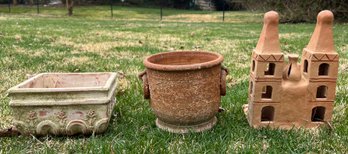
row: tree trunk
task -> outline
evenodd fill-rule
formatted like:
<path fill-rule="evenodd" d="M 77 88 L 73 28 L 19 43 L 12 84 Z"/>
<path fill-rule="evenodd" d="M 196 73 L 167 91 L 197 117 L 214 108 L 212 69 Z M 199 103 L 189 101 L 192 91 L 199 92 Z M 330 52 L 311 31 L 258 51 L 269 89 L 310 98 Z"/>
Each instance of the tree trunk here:
<path fill-rule="evenodd" d="M 18 1 L 17 0 L 13 0 L 13 5 L 17 5 L 18 3 Z"/>
<path fill-rule="evenodd" d="M 73 14 L 73 9 L 74 1 L 72 0 L 66 0 L 66 4 L 68 11 L 68 16 L 72 16 Z"/>

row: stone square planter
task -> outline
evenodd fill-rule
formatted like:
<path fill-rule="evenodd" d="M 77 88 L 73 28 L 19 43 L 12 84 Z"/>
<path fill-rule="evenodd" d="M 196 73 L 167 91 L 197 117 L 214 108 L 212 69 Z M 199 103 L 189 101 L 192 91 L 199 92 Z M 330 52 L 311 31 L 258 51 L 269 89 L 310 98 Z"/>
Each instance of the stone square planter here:
<path fill-rule="evenodd" d="M 14 123 L 15 126 L 21 134 L 48 135 L 46 134 L 61 135 L 103 133 L 107 128 L 114 106 L 116 102 L 115 97 L 116 83 L 116 73 L 42 73 L 31 78 L 8 90 L 9 96 L 11 100 L 9 104 L 13 111 Z"/>

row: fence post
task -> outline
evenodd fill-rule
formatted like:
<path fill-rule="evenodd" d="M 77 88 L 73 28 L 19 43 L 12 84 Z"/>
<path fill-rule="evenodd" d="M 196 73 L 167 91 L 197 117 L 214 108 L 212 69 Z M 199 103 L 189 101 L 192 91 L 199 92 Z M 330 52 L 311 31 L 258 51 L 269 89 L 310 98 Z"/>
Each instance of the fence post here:
<path fill-rule="evenodd" d="M 223 0 L 223 16 L 222 20 L 224 23 L 225 17 L 225 0 Z"/>
<path fill-rule="evenodd" d="M 37 14 L 41 13 L 40 12 L 39 7 L 39 0 L 36 0 L 37 10 Z"/>
<path fill-rule="evenodd" d="M 163 11 L 163 7 L 161 5 L 160 12 L 160 19 L 162 22 Z"/>
<path fill-rule="evenodd" d="M 112 0 L 110 0 L 110 4 L 111 14 L 111 18 L 113 18 L 113 4 Z"/>
<path fill-rule="evenodd" d="M 9 13 L 11 13 L 11 0 L 8 0 L 8 5 Z"/>

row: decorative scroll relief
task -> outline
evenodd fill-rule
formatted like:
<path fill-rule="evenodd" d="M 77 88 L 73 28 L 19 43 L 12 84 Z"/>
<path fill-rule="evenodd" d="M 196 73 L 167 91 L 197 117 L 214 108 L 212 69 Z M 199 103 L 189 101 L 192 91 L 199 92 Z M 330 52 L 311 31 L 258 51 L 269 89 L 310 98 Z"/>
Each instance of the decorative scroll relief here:
<path fill-rule="evenodd" d="M 19 119 L 14 121 L 14 124 L 17 128 L 22 134 L 37 134 L 41 135 L 52 134 L 56 135 L 63 134 L 71 134 L 82 133 L 84 134 L 93 132 L 100 133 L 106 130 L 109 121 L 109 117 L 98 119 L 98 113 L 94 110 L 83 111 L 78 111 L 84 114 L 86 118 L 80 119 L 69 119 L 67 112 L 63 111 L 56 112 L 49 117 L 45 117 L 44 119 L 40 119 L 38 112 L 33 111 L 29 111 L 24 118 L 26 119 Z M 108 109 L 111 110 L 113 109 Z"/>

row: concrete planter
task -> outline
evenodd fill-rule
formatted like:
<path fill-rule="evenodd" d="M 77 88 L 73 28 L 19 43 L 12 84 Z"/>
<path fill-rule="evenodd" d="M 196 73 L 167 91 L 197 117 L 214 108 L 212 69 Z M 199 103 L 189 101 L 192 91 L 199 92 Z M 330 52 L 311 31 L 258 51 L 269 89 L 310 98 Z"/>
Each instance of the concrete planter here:
<path fill-rule="evenodd" d="M 198 132 L 212 128 L 217 122 L 216 114 L 219 110 L 220 102 L 220 95 L 225 95 L 226 89 L 226 85 L 225 78 L 227 74 L 227 70 L 222 68 L 221 64 L 223 60 L 222 56 L 218 54 L 207 52 L 197 52 L 186 51 L 182 52 L 169 52 L 156 54 L 146 58 L 143 63 L 146 67 L 146 71 L 139 76 L 144 81 L 144 97 L 150 99 L 150 103 L 153 110 L 157 117 L 156 124 L 159 128 L 176 133 L 186 133 L 191 131 Z"/>
<path fill-rule="evenodd" d="M 22 134 L 27 134 L 44 135 L 48 134 L 61 135 L 72 135 L 82 133 L 82 134 L 101 133 L 106 130 L 110 119 L 113 108 L 116 102 L 115 98 L 116 80 L 116 73 L 44 73 L 35 76 L 8 90 L 9 96 L 11 98 L 10 105 L 13 110 L 14 124 L 21 133 Z"/>

